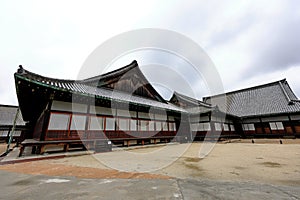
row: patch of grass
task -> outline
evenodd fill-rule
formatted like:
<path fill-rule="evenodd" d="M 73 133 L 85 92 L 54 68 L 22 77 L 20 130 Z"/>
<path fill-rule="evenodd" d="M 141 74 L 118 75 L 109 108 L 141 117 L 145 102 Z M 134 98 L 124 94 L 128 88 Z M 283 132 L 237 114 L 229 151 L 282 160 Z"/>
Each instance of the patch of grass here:
<path fill-rule="evenodd" d="M 242 170 L 247 169 L 245 167 L 235 166 L 237 167 L 233 167 L 238 170 Z"/>
<path fill-rule="evenodd" d="M 13 183 L 12 185 L 27 185 L 31 184 L 31 181 L 27 179 L 25 180 L 21 180 Z"/>
<path fill-rule="evenodd" d="M 186 157 L 185 160 L 187 162 L 199 162 L 201 159 L 202 158 L 190 157 Z"/>
<path fill-rule="evenodd" d="M 201 173 L 192 173 L 191 176 L 194 177 L 202 177 L 204 175 Z"/>
<path fill-rule="evenodd" d="M 201 171 L 201 168 L 193 164 L 185 163 L 184 164 L 185 166 L 190 169 L 194 170 Z"/>
<path fill-rule="evenodd" d="M 272 162 L 265 162 L 261 163 L 261 164 L 267 167 L 276 168 L 281 167 L 281 164 L 280 163 Z"/>
<path fill-rule="evenodd" d="M 293 186 L 298 185 L 300 185 L 300 180 L 281 180 L 280 182 L 284 184 Z"/>
<path fill-rule="evenodd" d="M 229 173 L 239 176 L 239 173 L 232 171 L 232 172 Z"/>

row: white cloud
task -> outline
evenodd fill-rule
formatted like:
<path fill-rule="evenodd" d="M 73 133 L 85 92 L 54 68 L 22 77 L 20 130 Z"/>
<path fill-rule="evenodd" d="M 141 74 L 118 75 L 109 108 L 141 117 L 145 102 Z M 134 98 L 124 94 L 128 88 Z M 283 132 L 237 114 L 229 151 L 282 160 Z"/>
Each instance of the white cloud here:
<path fill-rule="evenodd" d="M 186 35 L 201 45 L 212 59 L 218 69 L 226 90 L 277 80 L 286 77 L 299 96 L 300 94 L 300 81 L 293 72 L 299 72 L 299 59 L 297 55 L 300 49 L 300 43 L 297 35 L 300 30 L 297 26 L 300 18 L 300 8 L 297 1 L 249 1 L 189 1 L 139 1 L 108 1 L 104 3 L 100 1 L 0 1 L 0 25 L 1 29 L 0 40 L 0 68 L 1 72 L 0 79 L 0 104 L 17 104 L 13 76 L 19 64 L 23 64 L 25 68 L 40 74 L 58 78 L 75 79 L 82 64 L 89 54 L 104 41 L 122 32 L 138 28 L 163 28 L 173 30 Z"/>
<path fill-rule="evenodd" d="M 131 30 L 139 20 L 149 13 L 153 8 L 153 3 L 149 2 L 133 1 L 110 1 L 105 3 L 98 1 L 91 1 L 87 2 L 79 1 L 9 1 L 1 1 L 0 6 L 0 25 L 1 29 L 0 42 L 0 68 L 1 72 L 0 103 L 5 104 L 17 104 L 13 75 L 20 63 L 27 69 L 40 74 L 52 77 L 70 79 L 76 79 L 79 70 L 86 57 L 99 45 L 108 38 L 125 31 Z"/>

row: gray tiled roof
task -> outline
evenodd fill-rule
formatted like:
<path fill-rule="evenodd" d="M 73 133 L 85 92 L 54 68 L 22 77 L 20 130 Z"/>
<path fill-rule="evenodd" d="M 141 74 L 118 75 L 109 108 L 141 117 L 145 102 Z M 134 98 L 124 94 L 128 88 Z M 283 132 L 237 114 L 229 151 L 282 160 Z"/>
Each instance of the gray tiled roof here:
<path fill-rule="evenodd" d="M 14 122 L 15 117 L 17 112 L 18 107 L 16 106 L 14 106 L 0 105 L 0 126 L 12 126 Z M 25 125 L 25 121 L 24 123 L 21 112 L 20 111 L 16 121 L 16 125 L 20 125 L 24 126 Z"/>
<path fill-rule="evenodd" d="M 279 81 L 245 89 L 240 90 L 226 93 L 226 101 L 225 105 L 218 105 L 219 109 L 224 112 L 241 117 L 255 116 L 260 115 L 269 115 L 285 113 L 291 113 L 300 112 L 300 103 L 296 96 L 293 92 L 285 79 Z M 210 103 L 212 98 L 216 99 L 221 98 L 223 94 L 203 98 L 204 101 Z"/>
<path fill-rule="evenodd" d="M 165 103 L 137 96 L 114 90 L 111 90 L 99 87 L 92 86 L 88 84 L 84 81 L 78 80 L 71 80 L 55 79 L 47 77 L 42 76 L 28 71 L 23 69 L 19 69 L 15 76 L 18 79 L 22 79 L 40 85 L 57 90 L 78 94 L 91 95 L 100 98 L 109 99 L 118 102 L 132 103 L 146 106 L 150 106 L 159 108 L 163 109 L 167 109 L 180 112 L 186 112 L 185 110 L 174 105 L 169 103 Z"/>

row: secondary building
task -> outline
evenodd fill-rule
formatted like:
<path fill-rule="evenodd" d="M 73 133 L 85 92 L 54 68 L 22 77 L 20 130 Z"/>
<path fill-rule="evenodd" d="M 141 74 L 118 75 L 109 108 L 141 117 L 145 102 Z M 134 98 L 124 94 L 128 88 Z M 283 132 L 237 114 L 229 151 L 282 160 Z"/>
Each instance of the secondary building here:
<path fill-rule="evenodd" d="M 18 112 L 18 106 L 6 105 L 0 105 L 0 141 L 4 141 L 8 142 L 10 135 L 12 135 L 13 142 L 20 142 L 24 139 L 20 136 L 22 135 L 21 133 L 26 129 L 24 120 L 23 120 L 21 112 Z M 13 131 L 13 128 L 15 122 L 15 127 Z"/>
<path fill-rule="evenodd" d="M 279 81 L 235 91 L 209 97 L 204 97 L 203 99 L 205 103 L 210 103 L 212 98 L 216 99 L 225 96 L 226 100 L 226 104 L 219 105 L 219 109 L 227 113 L 227 114 L 237 116 L 239 120 L 239 124 L 240 134 L 244 137 L 263 137 L 267 138 L 274 137 L 300 137 L 300 102 L 285 79 Z"/>

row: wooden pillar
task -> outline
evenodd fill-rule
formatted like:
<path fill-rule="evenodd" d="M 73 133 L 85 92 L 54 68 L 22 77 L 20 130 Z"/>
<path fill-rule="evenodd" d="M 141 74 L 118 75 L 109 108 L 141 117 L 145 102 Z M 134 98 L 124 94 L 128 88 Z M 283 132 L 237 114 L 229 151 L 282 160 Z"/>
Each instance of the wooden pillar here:
<path fill-rule="evenodd" d="M 69 115 L 69 121 L 67 133 L 67 138 L 71 137 L 70 136 L 70 132 L 72 120 L 73 114 L 74 113 L 70 114 Z"/>
<path fill-rule="evenodd" d="M 34 145 L 33 147 L 32 145 L 32 149 L 31 154 L 36 154 L 37 148 L 38 147 Z"/>
<path fill-rule="evenodd" d="M 93 144 L 94 152 L 96 149 L 96 145 L 97 141 L 95 140 L 94 139 Z"/>
<path fill-rule="evenodd" d="M 259 117 L 260 124 L 262 129 L 262 134 L 266 134 L 264 125 L 263 124 L 261 117 Z"/>
<path fill-rule="evenodd" d="M 291 115 L 288 115 L 289 123 L 294 134 L 295 135 L 296 135 L 296 131 L 294 126 L 294 122 L 293 124 L 290 116 Z"/>
<path fill-rule="evenodd" d="M 88 135 L 89 133 L 88 129 L 90 117 L 89 112 L 90 114 L 90 104 L 88 104 L 87 107 L 87 112 L 85 116 L 86 116 L 85 127 L 84 134 L 82 134 L 87 136 L 86 138 L 89 138 L 89 135 Z"/>
<path fill-rule="evenodd" d="M 64 147 L 63 151 L 66 152 L 68 152 L 69 148 L 69 144 L 65 144 Z"/>
<path fill-rule="evenodd" d="M 44 141 L 46 138 L 46 134 L 48 130 L 48 126 L 50 118 L 51 113 L 51 109 L 53 101 L 54 95 L 51 95 L 50 98 L 50 100 L 47 105 L 46 109 L 43 114 L 44 114 L 44 118 L 42 124 L 43 122 L 42 128 L 42 132 L 40 138 L 41 141 Z"/>
<path fill-rule="evenodd" d="M 25 147 L 24 145 L 21 145 L 19 155 L 19 157 L 21 157 L 24 151 Z"/>
<path fill-rule="evenodd" d="M 45 146 L 47 145 L 41 145 L 40 148 L 40 153 L 41 155 L 44 154 L 45 150 Z"/>

